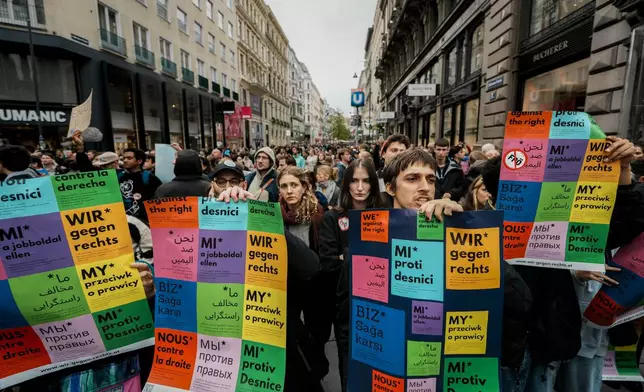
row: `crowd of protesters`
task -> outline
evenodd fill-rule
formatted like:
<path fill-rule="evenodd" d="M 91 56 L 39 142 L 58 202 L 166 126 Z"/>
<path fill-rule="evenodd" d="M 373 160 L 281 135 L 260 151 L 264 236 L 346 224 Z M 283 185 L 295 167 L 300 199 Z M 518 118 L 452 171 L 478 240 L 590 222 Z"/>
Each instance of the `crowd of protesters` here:
<path fill-rule="evenodd" d="M 464 143 L 451 144 L 447 139 L 438 139 L 426 146 L 413 146 L 406 136 L 397 134 L 375 144 L 311 146 L 299 145 L 237 150 L 222 148 L 198 152 L 175 146 L 174 179 L 164 184 L 155 176 L 155 152 L 128 148 L 121 153 L 86 151 L 81 132 L 77 132 L 70 151 L 27 151 L 24 147 L 5 145 L 0 147 L 0 181 L 31 179 L 41 176 L 106 169 L 116 169 L 137 258 L 147 262 L 132 264 L 140 271 L 151 305 L 155 298 L 154 278 L 148 265 L 153 265 L 154 255 L 143 201 L 159 198 L 183 196 L 209 196 L 225 202 L 253 199 L 280 203 L 289 252 L 286 392 L 321 391 L 321 381 L 330 371 L 324 347 L 335 332 L 342 389 L 346 391 L 350 337 L 349 305 L 348 211 L 378 208 L 402 208 L 418 210 L 429 219 L 459 212 L 494 209 L 500 173 L 500 145 L 486 144 L 476 151 Z M 514 266 L 504 263 L 505 289 L 502 350 L 502 383 L 506 392 L 600 392 L 603 361 L 609 344 L 619 346 L 637 344 L 634 323 L 628 323 L 606 332 L 583 324 L 581 314 L 600 286 L 618 284 L 603 273 Z M 608 160 L 620 162 L 621 176 L 608 239 L 608 251 L 626 244 L 644 230 L 644 164 L 643 143 L 609 136 Z M 96 390 L 112 385 L 113 379 L 136 373 L 144 383 L 151 366 L 151 350 L 144 349 L 38 378 L 23 384 L 20 391 L 58 391 L 90 374 L 103 376 Z"/>

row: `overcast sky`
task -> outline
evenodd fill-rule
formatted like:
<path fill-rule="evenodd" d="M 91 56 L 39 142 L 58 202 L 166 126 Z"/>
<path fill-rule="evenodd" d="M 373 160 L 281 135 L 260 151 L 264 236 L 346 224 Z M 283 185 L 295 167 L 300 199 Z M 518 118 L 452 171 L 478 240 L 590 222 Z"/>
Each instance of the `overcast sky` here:
<path fill-rule="evenodd" d="M 367 31 L 372 24 L 377 0 L 264 0 L 272 9 L 289 40 L 290 45 L 295 51 L 299 60 L 306 64 L 322 96 L 328 100 L 331 107 L 341 109 L 346 114 L 350 113 L 350 90 L 357 87 L 358 79 L 353 79 L 354 73 L 360 74 L 363 67 L 364 53 Z"/>

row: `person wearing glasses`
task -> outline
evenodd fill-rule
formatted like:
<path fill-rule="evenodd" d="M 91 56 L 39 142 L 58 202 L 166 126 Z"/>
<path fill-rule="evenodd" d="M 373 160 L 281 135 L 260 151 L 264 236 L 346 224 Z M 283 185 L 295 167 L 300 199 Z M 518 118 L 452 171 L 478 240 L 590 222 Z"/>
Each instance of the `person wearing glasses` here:
<path fill-rule="evenodd" d="M 247 183 L 245 179 L 243 171 L 233 161 L 225 161 L 216 166 L 213 172 L 213 180 L 211 184 L 209 196 L 212 197 L 218 197 L 225 190 L 234 187 L 239 187 L 245 191 L 247 188 Z"/>

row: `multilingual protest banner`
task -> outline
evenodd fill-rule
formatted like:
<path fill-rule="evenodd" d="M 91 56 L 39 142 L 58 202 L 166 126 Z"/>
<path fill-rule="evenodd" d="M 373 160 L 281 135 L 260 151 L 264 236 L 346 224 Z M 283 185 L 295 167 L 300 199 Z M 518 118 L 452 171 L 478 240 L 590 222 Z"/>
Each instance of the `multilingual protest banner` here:
<path fill-rule="evenodd" d="M 155 332 L 156 341 L 153 367 L 144 391 L 228 391 L 247 392 L 283 390 L 285 373 L 287 253 L 281 210 L 278 204 L 253 201 L 246 203 L 223 203 L 208 198 L 182 197 L 147 201 L 146 207 L 151 226 L 155 252 L 155 279 L 156 287 Z"/>
<path fill-rule="evenodd" d="M 627 245 L 620 248 L 613 257 L 609 265 L 619 268 L 621 271 L 608 271 L 606 275 L 620 283 L 616 286 L 603 285 L 591 301 L 584 313 L 585 319 L 595 327 L 604 328 L 609 328 L 644 316 L 644 308 L 640 305 L 644 305 L 644 232 Z"/>
<path fill-rule="evenodd" d="M 508 263 L 534 266 L 592 271 L 605 271 L 604 254 L 610 219 L 612 214 L 620 171 L 619 162 L 605 163 L 607 143 L 605 135 L 590 116 L 582 112 L 508 112 L 502 160 L 501 173 L 496 208 L 505 211 L 504 238 L 504 257 Z"/>
<path fill-rule="evenodd" d="M 25 180 L 10 180 L 0 184 L 0 316 L 0 389 L 44 374 L 152 345 L 154 324 L 139 274 L 129 266 L 134 260 L 132 244 L 116 173 L 111 170 L 63 175 Z"/>
<path fill-rule="evenodd" d="M 501 237 L 503 214 L 497 211 L 464 212 L 447 218 L 445 224 L 431 221 L 411 210 L 351 211 L 349 225 L 351 301 L 351 331 L 348 388 L 352 392 L 449 392 L 496 392 L 500 390 L 499 371 L 503 302 L 503 270 L 501 254 Z"/>
<path fill-rule="evenodd" d="M 644 379 L 640 373 L 636 353 L 636 345 L 624 347 L 609 347 L 604 359 L 604 366 L 602 372 L 602 379 L 606 381 L 627 381 L 644 382 Z"/>

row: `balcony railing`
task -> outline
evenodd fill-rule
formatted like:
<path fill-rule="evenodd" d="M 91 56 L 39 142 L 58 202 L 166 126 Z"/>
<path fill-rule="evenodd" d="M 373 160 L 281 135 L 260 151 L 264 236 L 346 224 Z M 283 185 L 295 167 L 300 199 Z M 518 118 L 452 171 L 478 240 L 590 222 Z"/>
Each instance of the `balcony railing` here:
<path fill-rule="evenodd" d="M 163 19 L 167 21 L 169 21 L 168 16 L 168 11 L 165 5 L 157 1 L 157 15 Z"/>
<path fill-rule="evenodd" d="M 182 81 L 192 84 L 194 84 L 194 72 L 191 70 L 187 68 L 182 67 Z"/>
<path fill-rule="evenodd" d="M 230 89 L 229 89 L 225 87 L 223 89 L 223 94 L 225 97 L 229 97 L 229 98 L 231 97 L 231 93 Z"/>
<path fill-rule="evenodd" d="M 126 40 L 116 34 L 104 29 L 100 29 L 101 45 L 103 48 L 121 55 L 123 56 L 127 56 L 126 47 Z"/>
<path fill-rule="evenodd" d="M 145 48 L 135 44 L 135 53 L 136 61 L 139 63 L 154 69 L 155 67 L 155 57 L 154 53 Z"/>
<path fill-rule="evenodd" d="M 28 18 L 30 18 L 31 26 L 35 28 L 45 28 L 45 12 L 43 2 L 42 0 L 9 0 L 8 2 L 5 0 L 0 0 L 0 24 L 8 24 L 22 26 L 26 27 Z"/>
<path fill-rule="evenodd" d="M 161 57 L 162 72 L 172 76 L 176 78 L 177 76 L 177 66 L 175 63 L 168 59 Z"/>
<path fill-rule="evenodd" d="M 235 101 L 239 101 L 239 94 L 237 92 L 233 92 L 233 98 Z"/>
<path fill-rule="evenodd" d="M 203 89 L 208 90 L 209 84 L 209 82 L 207 78 L 200 75 L 198 77 L 198 83 L 199 87 Z"/>
<path fill-rule="evenodd" d="M 213 81 L 212 84 L 212 89 L 213 93 L 221 94 L 221 86 L 217 83 Z"/>

